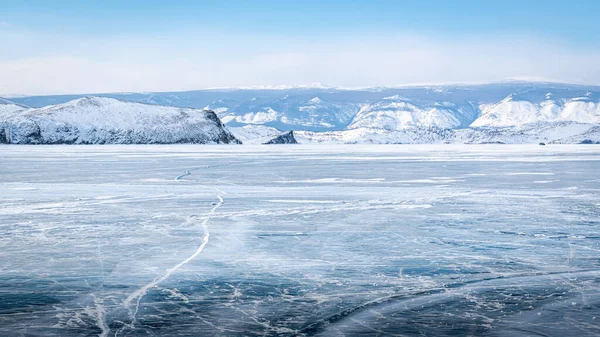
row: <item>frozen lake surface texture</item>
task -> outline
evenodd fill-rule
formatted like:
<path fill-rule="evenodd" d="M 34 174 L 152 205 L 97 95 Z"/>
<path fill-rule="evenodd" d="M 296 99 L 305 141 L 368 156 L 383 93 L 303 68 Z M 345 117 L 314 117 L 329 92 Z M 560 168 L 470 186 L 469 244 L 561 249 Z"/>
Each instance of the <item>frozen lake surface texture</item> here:
<path fill-rule="evenodd" d="M 592 145 L 532 145 L 260 146 L 0 146 L 0 336 L 449 336 L 600 336 L 600 147 Z"/>

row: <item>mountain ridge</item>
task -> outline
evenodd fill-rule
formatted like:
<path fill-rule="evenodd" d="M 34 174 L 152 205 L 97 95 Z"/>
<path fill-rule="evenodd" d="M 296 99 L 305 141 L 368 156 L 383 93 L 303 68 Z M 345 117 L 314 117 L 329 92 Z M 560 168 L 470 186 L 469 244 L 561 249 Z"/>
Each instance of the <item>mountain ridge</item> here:
<path fill-rule="evenodd" d="M 357 120 L 362 110 L 371 108 L 371 113 L 364 118 L 377 120 L 377 116 L 394 122 L 388 124 L 387 128 L 399 129 L 412 125 L 420 125 L 453 128 L 466 128 L 486 113 L 489 108 L 510 97 L 512 102 L 519 101 L 531 102 L 534 107 L 546 101 L 548 93 L 559 106 L 563 100 L 582 99 L 586 97 L 596 103 L 600 101 L 600 87 L 557 83 L 511 81 L 476 85 L 469 84 L 430 86 L 381 87 L 376 90 L 339 89 L 327 87 L 310 88 L 306 87 L 286 89 L 252 89 L 202 90 L 181 92 L 104 94 L 98 96 L 151 104 L 195 108 L 211 108 L 228 126 L 239 126 L 255 124 L 270 126 L 282 130 L 337 131 L 352 127 L 373 127 Z M 16 97 L 15 102 L 35 107 L 62 103 L 85 95 L 60 96 Z M 388 113 L 381 113 L 382 107 L 389 106 Z M 390 106 L 390 98 L 394 98 L 396 106 Z M 477 122 L 474 126 L 483 126 Z"/>
<path fill-rule="evenodd" d="M 206 90 L 182 92 L 106 94 L 101 97 L 118 99 L 122 101 L 149 104 L 154 107 L 171 106 L 175 109 L 204 108 L 213 110 L 221 121 L 242 139 L 251 143 L 279 132 L 295 130 L 299 140 L 311 141 L 310 137 L 321 140 L 330 139 L 338 141 L 360 142 L 360 136 L 365 136 L 365 141 L 406 142 L 510 142 L 511 137 L 517 142 L 528 141 L 561 142 L 566 141 L 577 142 L 587 140 L 574 132 L 578 131 L 585 132 L 590 141 L 596 141 L 595 130 L 590 127 L 600 125 L 600 87 L 549 82 L 510 81 L 476 85 L 469 84 L 391 88 L 378 88 L 374 90 L 341 90 L 324 86 L 316 88 L 296 87 L 289 89 L 266 89 Z M 70 99 L 82 99 L 76 95 L 63 96 L 23 97 L 15 99 L 16 103 L 35 106 Z M 568 133 L 562 138 L 559 130 Z M 534 136 L 536 129 L 540 135 Z"/>
<path fill-rule="evenodd" d="M 64 103 L 37 108 L 24 109 L 10 114 L 3 114 L 0 119 L 0 143 L 25 144 L 98 144 L 111 143 L 115 144 L 180 143 L 240 143 L 223 124 L 213 111 L 152 105 L 109 98 L 87 96 Z"/>

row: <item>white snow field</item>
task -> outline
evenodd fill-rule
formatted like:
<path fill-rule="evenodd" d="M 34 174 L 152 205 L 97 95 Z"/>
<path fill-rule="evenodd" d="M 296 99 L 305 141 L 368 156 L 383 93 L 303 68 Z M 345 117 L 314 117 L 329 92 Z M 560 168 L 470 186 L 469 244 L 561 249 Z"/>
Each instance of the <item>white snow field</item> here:
<path fill-rule="evenodd" d="M 494 336 L 600 336 L 600 147 L 595 145 L 351 145 L 235 146 L 158 145 L 52 146 L 0 146 L 0 336 L 413 336 L 477 335 Z"/>

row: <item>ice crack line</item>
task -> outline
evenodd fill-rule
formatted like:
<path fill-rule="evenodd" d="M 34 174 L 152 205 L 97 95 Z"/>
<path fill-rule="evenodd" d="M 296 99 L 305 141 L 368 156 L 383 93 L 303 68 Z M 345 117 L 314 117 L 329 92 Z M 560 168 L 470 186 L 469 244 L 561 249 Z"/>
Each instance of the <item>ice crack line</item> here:
<path fill-rule="evenodd" d="M 104 317 L 106 311 L 103 305 L 103 301 L 98 299 L 94 296 L 94 301 L 96 313 L 96 319 L 98 327 L 101 329 L 101 334 L 100 332 L 99 337 L 106 337 L 110 331 L 110 329 L 106 323 Z"/>
<path fill-rule="evenodd" d="M 135 299 L 135 309 L 132 315 L 132 322 L 128 325 L 131 329 L 134 326 L 141 301 L 146 294 L 148 290 L 158 285 L 167 279 L 179 269 L 193 260 L 202 252 L 209 241 L 210 233 L 207 225 L 211 217 L 219 207 L 223 204 L 224 200 L 222 196 L 227 194 L 218 188 L 210 188 L 215 190 L 219 193 L 217 196 L 218 200 L 207 214 L 201 224 L 204 233 L 201 245 L 187 258 L 176 265 L 166 270 L 166 272 L 149 283 L 138 289 L 127 297 L 123 303 L 124 306 L 130 308 Z M 191 174 L 190 171 L 186 171 L 184 175 L 179 176 L 175 179 L 178 180 L 182 177 Z M 191 222 L 191 219 L 196 218 L 196 216 L 191 216 L 186 219 L 187 222 Z M 209 188 L 211 187 L 203 186 Z"/>
<path fill-rule="evenodd" d="M 197 257 L 202 252 L 209 240 L 210 234 L 207 224 L 211 216 L 216 210 L 216 209 L 222 205 L 223 201 L 222 195 L 218 195 L 219 202 L 211 209 L 203 221 L 201 225 L 204 231 L 202 243 L 196 250 L 194 253 L 184 260 L 176 265 L 170 268 L 161 276 L 137 290 L 128 297 L 127 298 L 124 303 L 127 306 L 131 305 L 132 301 L 137 298 L 136 313 L 138 309 L 140 301 L 147 291 L 149 289 L 161 283 L 170 277 L 176 271 Z"/>
<path fill-rule="evenodd" d="M 191 175 L 191 172 L 188 170 L 187 170 L 183 173 L 185 174 L 180 175 L 175 178 L 175 180 L 179 180 L 185 176 Z"/>

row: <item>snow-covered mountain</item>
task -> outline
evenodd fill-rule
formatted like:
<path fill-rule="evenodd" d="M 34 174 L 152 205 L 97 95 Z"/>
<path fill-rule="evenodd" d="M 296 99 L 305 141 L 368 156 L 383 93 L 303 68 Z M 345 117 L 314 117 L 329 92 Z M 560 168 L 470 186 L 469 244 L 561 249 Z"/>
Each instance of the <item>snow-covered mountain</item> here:
<path fill-rule="evenodd" d="M 595 124 L 600 123 L 600 93 L 587 92 L 583 95 L 570 98 L 564 97 L 556 99 L 553 94 L 548 92 L 543 99 L 533 100 L 529 100 L 513 93 L 496 104 L 483 104 L 480 106 L 481 116 L 470 125 L 473 127 L 497 127 L 520 126 L 535 123 L 573 122 L 582 123 L 590 123 Z"/>
<path fill-rule="evenodd" d="M 115 143 L 121 144 L 152 143 L 240 143 L 222 123 L 214 112 L 205 110 L 151 105 L 124 101 L 103 97 L 84 97 L 60 104 L 34 109 L 25 108 L 1 115 L 0 122 L 0 143 L 29 144 L 92 144 Z"/>
<path fill-rule="evenodd" d="M 475 107 L 470 104 L 458 104 L 448 101 L 436 101 L 407 98 L 399 95 L 386 97 L 379 101 L 369 104 L 364 104 L 354 118 L 348 129 L 365 128 L 379 128 L 389 130 L 400 130 L 410 128 L 430 128 L 430 127 L 450 129 L 469 126 L 467 125 L 476 118 L 478 113 Z"/>
<path fill-rule="evenodd" d="M 234 135 L 238 139 L 244 144 L 261 144 L 270 140 L 282 133 L 278 129 L 262 125 L 246 125 L 242 127 L 229 127 L 229 129 Z"/>
<path fill-rule="evenodd" d="M 484 143 L 540 143 L 540 142 L 553 144 L 554 143 L 600 143 L 600 124 L 581 123 L 571 122 L 562 122 L 548 123 L 540 122 L 527 124 L 517 127 L 494 127 L 462 129 L 453 130 L 453 137 L 451 142 L 456 143 L 473 143 L 477 144 Z"/>
<path fill-rule="evenodd" d="M 504 143 L 509 144 L 533 144 L 542 143 L 554 144 L 569 143 L 600 144 L 600 125 L 565 122 L 549 123 L 529 124 L 523 127 L 450 129 L 430 128 L 409 128 L 398 130 L 390 130 L 367 128 L 360 128 L 348 130 L 323 132 L 303 131 L 298 131 L 294 133 L 296 140 L 300 143 L 339 143 L 352 144 L 356 143 L 391 144 L 439 144 L 443 143 L 474 144 Z"/>
<path fill-rule="evenodd" d="M 138 102 L 182 107 L 203 108 L 207 107 L 215 111 L 226 124 L 231 126 L 264 125 L 283 130 L 332 131 L 367 127 L 400 130 L 409 127 L 467 128 L 471 124 L 476 127 L 487 126 L 512 126 L 542 121 L 570 121 L 590 123 L 598 123 L 598 103 L 600 99 L 600 87 L 553 83 L 517 82 L 502 82 L 477 85 L 452 85 L 390 88 L 338 89 L 322 86 L 314 87 L 287 87 L 280 89 L 219 89 L 164 93 L 143 93 L 101 94 L 97 96 L 109 97 Z M 18 97 L 15 102 L 35 107 L 57 104 L 82 97 L 77 95 L 58 96 Z"/>
<path fill-rule="evenodd" d="M 453 130 L 433 128 L 407 128 L 400 130 L 389 130 L 374 128 L 356 128 L 342 131 L 316 132 L 312 131 L 298 131 L 294 133 L 296 140 L 300 143 L 328 143 L 351 144 L 407 144 L 422 143 L 431 144 L 449 142 L 453 142 L 454 136 Z"/>
<path fill-rule="evenodd" d="M 302 128 L 316 130 L 342 129 L 346 127 L 361 106 L 355 103 L 328 101 L 316 96 L 309 98 L 300 95 L 299 97 L 286 95 L 266 102 L 264 97 L 254 97 L 248 102 L 235 106 L 220 106 L 225 102 L 216 102 L 207 106 L 215 108 L 219 116 L 226 124 L 234 126 L 251 125 L 262 125 L 285 129 Z"/>
<path fill-rule="evenodd" d="M 31 108 L 24 105 L 20 104 L 14 102 L 0 97 L 0 119 L 8 118 L 16 113 L 26 110 Z"/>
<path fill-rule="evenodd" d="M 600 87 L 565 84 L 514 81 L 475 85 L 452 85 L 390 88 L 338 89 L 324 86 L 312 87 L 289 87 L 274 89 L 216 89 L 184 92 L 100 94 L 104 96 L 138 102 L 183 107 L 213 109 L 226 125 L 246 143 L 257 143 L 282 131 L 294 130 L 297 141 L 380 142 L 422 143 L 433 142 L 532 142 L 545 138 L 548 142 L 577 142 L 597 138 L 594 127 L 600 125 Z M 65 96 L 22 97 L 13 99 L 17 103 L 38 107 L 78 98 L 77 94 Z"/>

